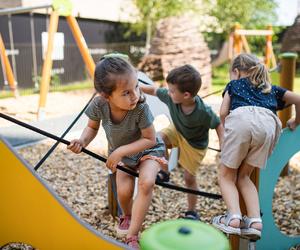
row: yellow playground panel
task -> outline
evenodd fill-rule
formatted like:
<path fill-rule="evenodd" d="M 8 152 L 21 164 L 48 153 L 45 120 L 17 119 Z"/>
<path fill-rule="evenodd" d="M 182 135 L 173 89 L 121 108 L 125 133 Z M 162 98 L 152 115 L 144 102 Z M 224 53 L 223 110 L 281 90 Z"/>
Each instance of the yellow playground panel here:
<path fill-rule="evenodd" d="M 11 242 L 20 242 L 28 244 L 38 249 L 65 249 L 79 250 L 86 249 L 103 249 L 122 249 L 127 247 L 125 245 L 114 240 L 93 229 L 90 225 L 79 219 L 64 203 L 54 192 L 33 170 L 25 161 L 21 159 L 11 147 L 0 137 L 0 199 L 1 203 L 0 210 L 0 247 Z"/>

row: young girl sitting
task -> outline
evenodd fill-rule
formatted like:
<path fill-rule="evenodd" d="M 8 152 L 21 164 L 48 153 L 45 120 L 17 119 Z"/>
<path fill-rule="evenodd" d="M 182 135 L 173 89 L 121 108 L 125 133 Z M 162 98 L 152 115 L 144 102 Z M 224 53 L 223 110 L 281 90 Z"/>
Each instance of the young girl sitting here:
<path fill-rule="evenodd" d="M 123 214 L 120 218 L 117 233 L 120 235 L 127 235 L 126 243 L 133 248 L 138 248 L 138 234 L 141 229 L 142 224 L 151 202 L 153 188 L 157 174 L 163 164 L 168 164 L 163 156 L 165 149 L 162 140 L 157 138 L 155 132 L 153 125 L 153 117 L 139 89 L 136 71 L 127 61 L 118 57 L 108 57 L 101 60 L 97 65 L 95 70 L 94 83 L 95 89 L 99 94 L 92 102 L 86 111 L 89 121 L 80 138 L 72 141 L 68 148 L 76 153 L 80 153 L 81 149 L 89 144 L 96 137 L 101 121 L 107 137 L 109 148 L 109 156 L 105 165 L 113 172 L 117 171 L 116 176 L 118 200 L 119 200 Z M 139 171 L 138 194 L 133 202 L 134 181 L 134 177 L 116 169 L 117 164 L 123 164 L 131 168 Z"/>
<path fill-rule="evenodd" d="M 222 195 L 228 210 L 227 214 L 218 216 L 213 219 L 213 225 L 225 233 L 241 235 L 247 238 L 255 239 L 259 239 L 261 235 L 262 225 L 259 203 L 258 194 L 255 186 L 251 180 L 250 176 L 254 168 L 265 168 L 266 162 L 274 147 L 281 133 L 281 123 L 276 114 L 276 110 L 281 109 L 290 104 L 295 104 L 296 108 L 296 117 L 291 119 L 287 122 L 287 126 L 293 130 L 300 122 L 300 97 L 292 92 L 282 88 L 271 85 L 267 69 L 255 56 L 248 54 L 240 54 L 234 60 L 231 67 L 230 76 L 231 80 L 226 87 L 223 93 L 223 100 L 220 111 L 220 116 L 225 129 L 221 155 L 221 164 L 218 178 Z M 242 217 L 239 202 L 239 195 L 239 191 L 245 203 L 247 211 L 247 216 Z"/>

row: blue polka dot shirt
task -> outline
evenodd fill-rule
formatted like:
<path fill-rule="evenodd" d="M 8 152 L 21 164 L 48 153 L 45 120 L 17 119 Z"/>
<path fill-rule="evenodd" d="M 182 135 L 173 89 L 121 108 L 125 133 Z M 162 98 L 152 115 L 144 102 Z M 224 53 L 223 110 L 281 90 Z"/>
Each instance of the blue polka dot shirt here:
<path fill-rule="evenodd" d="M 283 88 L 276 86 L 272 85 L 271 92 L 266 94 L 262 92 L 262 89 L 254 86 L 248 78 L 242 78 L 237 80 L 233 80 L 228 83 L 223 93 L 223 97 L 227 90 L 231 99 L 231 103 L 230 110 L 233 110 L 239 107 L 246 106 L 254 106 L 263 107 L 268 109 L 275 113 L 276 111 L 284 108 L 285 104 L 282 99 L 284 95 L 287 90 Z"/>

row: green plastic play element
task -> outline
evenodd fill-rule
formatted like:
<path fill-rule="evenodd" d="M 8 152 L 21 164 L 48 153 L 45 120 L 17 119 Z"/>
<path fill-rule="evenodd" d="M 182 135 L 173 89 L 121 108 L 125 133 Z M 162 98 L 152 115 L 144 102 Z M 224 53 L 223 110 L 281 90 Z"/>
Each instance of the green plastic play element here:
<path fill-rule="evenodd" d="M 265 170 L 260 171 L 259 184 L 259 195 L 261 210 L 263 214 L 263 228 L 261 240 L 257 241 L 256 246 L 256 250 L 264 250 L 268 249 L 277 250 L 289 249 L 290 247 L 300 243 L 300 236 L 294 237 L 296 236 L 290 237 L 282 233 L 275 224 L 272 209 L 273 196 L 275 187 L 280 174 L 282 170 L 288 162 L 292 156 L 300 151 L 300 126 L 298 126 L 294 132 L 288 129 L 284 129 L 280 138 L 272 154 L 269 159 Z"/>
<path fill-rule="evenodd" d="M 72 4 L 70 0 L 53 0 L 52 5 L 53 9 L 57 11 L 60 16 L 70 16 L 72 13 Z"/>
<path fill-rule="evenodd" d="M 297 53 L 289 52 L 285 52 L 287 53 L 283 53 L 279 55 L 279 58 L 282 59 L 294 58 L 297 59 L 298 57 Z"/>
<path fill-rule="evenodd" d="M 190 220 L 182 219 L 172 220 L 159 223 L 154 225 L 148 229 L 144 231 L 141 237 L 140 244 L 142 250 L 188 250 L 192 249 L 215 250 L 229 250 L 230 246 L 228 241 L 224 234 L 219 231 L 213 227 L 207 224 L 200 222 Z"/>

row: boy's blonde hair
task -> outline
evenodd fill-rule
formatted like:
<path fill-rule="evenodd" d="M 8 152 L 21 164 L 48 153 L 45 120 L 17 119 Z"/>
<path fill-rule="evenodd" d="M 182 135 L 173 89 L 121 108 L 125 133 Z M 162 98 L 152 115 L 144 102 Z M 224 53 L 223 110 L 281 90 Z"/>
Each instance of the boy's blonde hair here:
<path fill-rule="evenodd" d="M 272 85 L 271 86 L 270 77 L 268 71 L 266 67 L 255 55 L 243 53 L 235 57 L 231 66 L 231 70 L 237 69 L 238 70 L 243 72 L 247 74 L 247 77 L 255 87 L 262 88 L 262 92 L 265 93 L 270 93 Z"/>

